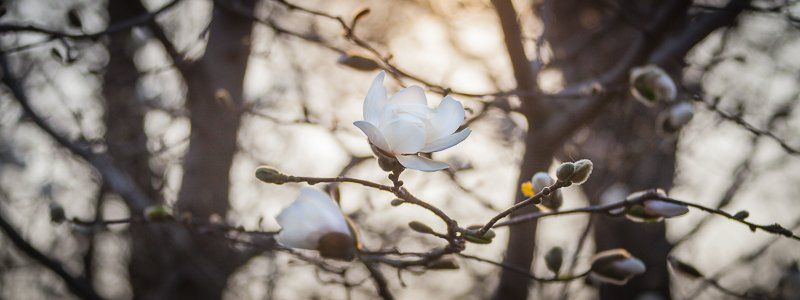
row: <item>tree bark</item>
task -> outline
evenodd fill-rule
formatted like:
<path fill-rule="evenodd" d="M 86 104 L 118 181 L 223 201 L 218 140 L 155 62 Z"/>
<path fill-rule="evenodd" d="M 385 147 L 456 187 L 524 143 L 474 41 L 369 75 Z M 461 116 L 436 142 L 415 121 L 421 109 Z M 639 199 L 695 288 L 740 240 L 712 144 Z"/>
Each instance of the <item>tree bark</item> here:
<path fill-rule="evenodd" d="M 581 186 L 594 205 L 606 189 L 616 183 L 624 184 L 633 191 L 655 187 L 667 189 L 671 186 L 675 165 L 675 141 L 657 134 L 655 127 L 658 109 L 648 108 L 632 100 L 625 94 L 621 94 L 619 100 L 605 109 L 606 113 L 600 113 L 587 129 L 587 139 L 577 144 L 578 152 L 561 155 L 566 159 L 571 157 L 588 158 L 594 162 L 595 170 L 589 181 Z M 547 21 L 548 39 L 555 53 L 556 65 L 562 72 L 566 85 L 585 80 L 613 67 L 625 52 L 631 39 L 646 26 L 661 4 L 657 1 L 615 1 L 614 5 L 592 0 L 574 0 L 570 1 L 552 1 L 547 8 L 552 17 Z M 600 299 L 633 299 L 645 293 L 654 293 L 666 299 L 670 298 L 669 275 L 666 265 L 666 259 L 671 247 L 665 236 L 665 223 L 641 224 L 633 223 L 623 218 L 599 216 L 594 224 L 594 235 L 597 252 L 614 248 L 624 248 L 643 261 L 648 269 L 646 273 L 636 277 L 623 287 L 604 285 L 600 288 Z"/>
<path fill-rule="evenodd" d="M 236 139 L 241 111 L 243 81 L 249 53 L 249 40 L 252 23 L 222 10 L 215 10 L 209 33 L 209 40 L 205 55 L 202 59 L 190 65 L 180 65 L 188 86 L 187 107 L 191 115 L 192 133 L 184 167 L 184 176 L 176 208 L 177 213 L 188 212 L 197 220 L 206 220 L 214 214 L 224 217 L 228 208 L 229 171 L 236 149 Z M 165 224 L 131 224 L 132 249 L 129 270 L 135 299 L 221 299 L 229 275 L 244 262 L 246 258 L 208 234 L 197 234 L 175 225 Z M 160 195 L 153 189 L 144 129 L 144 106 L 135 99 L 138 74 L 129 48 L 130 32 L 124 31 L 110 35 L 109 50 L 110 58 L 104 79 L 103 94 L 106 100 L 106 119 L 109 153 L 146 193 L 153 204 L 160 203 Z M 145 12 L 145 8 L 137 1 L 110 1 L 108 7 L 111 24 Z M 245 10 L 252 10 L 254 2 L 246 1 Z M 132 215 L 142 213 L 132 208 Z"/>
<path fill-rule="evenodd" d="M 144 128 L 144 118 L 146 110 L 137 97 L 138 71 L 133 60 L 134 47 L 130 32 L 126 30 L 111 34 L 108 43 L 109 60 L 103 79 L 102 93 L 105 100 L 105 114 L 106 136 L 109 155 L 114 158 L 119 167 L 127 173 L 135 184 L 147 195 L 151 205 L 160 202 L 160 197 L 153 187 L 151 172 L 149 165 L 150 154 L 147 148 L 147 138 Z M 164 274 L 168 274 L 174 262 L 169 250 L 163 249 L 161 238 L 165 235 L 148 225 L 134 224 L 130 225 L 131 253 L 129 267 L 129 276 L 134 293 L 137 298 L 155 298 L 147 295 L 155 295 L 163 288 Z M 139 1 L 109 1 L 108 8 L 110 24 L 129 19 L 146 11 Z M 142 211 L 130 205 L 131 215 L 141 215 Z"/>

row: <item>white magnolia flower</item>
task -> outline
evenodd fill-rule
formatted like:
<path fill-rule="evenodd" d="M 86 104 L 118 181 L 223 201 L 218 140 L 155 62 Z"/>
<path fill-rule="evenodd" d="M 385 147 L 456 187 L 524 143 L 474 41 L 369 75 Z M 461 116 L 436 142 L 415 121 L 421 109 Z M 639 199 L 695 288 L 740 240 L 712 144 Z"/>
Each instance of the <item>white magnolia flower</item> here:
<path fill-rule="evenodd" d="M 314 188 L 304 187 L 295 201 L 283 210 L 276 218 L 282 229 L 275 238 L 282 245 L 296 248 L 318 250 L 323 257 L 352 260 L 354 243 L 352 234 L 345 218 L 338 206 L 326 193 Z"/>
<path fill-rule="evenodd" d="M 465 112 L 462 104 L 450 96 L 446 96 L 437 108 L 433 109 L 428 107 L 426 97 L 422 88 L 418 86 L 412 86 L 402 89 L 389 98 L 383 83 L 386 72 L 380 72 L 373 81 L 364 102 L 363 114 L 364 120 L 353 123 L 365 133 L 372 144 L 389 156 L 394 156 L 403 167 L 424 171 L 435 171 L 448 168 L 447 164 L 429 159 L 418 155 L 418 153 L 429 153 L 444 150 L 457 144 L 467 138 L 471 131 L 467 128 L 456 132 L 465 119 Z"/>
<path fill-rule="evenodd" d="M 623 249 L 613 249 L 597 253 L 593 259 L 590 276 L 592 279 L 600 282 L 618 285 L 624 285 L 629 280 L 635 276 L 646 272 L 646 267 L 642 261 L 634 257 L 627 251 Z"/>
<path fill-rule="evenodd" d="M 668 218 L 679 216 L 688 213 L 689 211 L 688 207 L 684 205 L 661 201 L 655 200 L 649 200 L 644 202 L 644 209 L 646 213 L 657 216 Z"/>

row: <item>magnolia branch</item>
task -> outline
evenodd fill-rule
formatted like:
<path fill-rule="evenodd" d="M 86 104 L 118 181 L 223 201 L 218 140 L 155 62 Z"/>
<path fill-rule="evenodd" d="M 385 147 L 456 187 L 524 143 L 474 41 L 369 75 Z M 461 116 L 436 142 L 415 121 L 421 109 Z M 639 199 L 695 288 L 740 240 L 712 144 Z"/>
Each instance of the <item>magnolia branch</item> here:
<path fill-rule="evenodd" d="M 752 231 L 761 230 L 773 234 L 779 235 L 796 240 L 800 241 L 800 237 L 784 227 L 777 223 L 766 225 L 756 224 L 722 210 L 707 207 L 694 203 L 679 200 L 664 196 L 654 191 L 650 191 L 637 196 L 626 199 L 618 202 L 584 207 L 567 210 L 541 212 L 537 212 L 519 216 L 506 221 L 495 224 L 492 228 L 504 227 L 526 222 L 532 221 L 547 217 L 572 214 L 595 213 L 610 213 L 610 211 L 621 208 L 625 208 L 648 201 L 659 201 L 682 205 L 698 209 L 711 214 L 722 216 L 736 222 L 747 225 Z"/>
<path fill-rule="evenodd" d="M 46 268 L 52 271 L 62 278 L 69 290 L 77 296 L 86 299 L 102 299 L 93 288 L 90 283 L 71 274 L 64 268 L 62 264 L 52 259 L 35 248 L 28 242 L 14 229 L 12 225 L 7 222 L 1 214 L 0 216 L 0 228 L 6 235 L 9 239 L 20 251 Z"/>
<path fill-rule="evenodd" d="M 527 276 L 531 279 L 541 283 L 562 283 L 571 281 L 585 277 L 590 274 L 591 270 L 588 270 L 580 273 L 574 274 L 568 274 L 554 277 L 550 278 L 539 277 L 529 272 L 515 266 L 482 258 L 476 256 L 460 253 L 458 253 L 458 256 L 469 259 L 482 262 L 487 263 Z"/>

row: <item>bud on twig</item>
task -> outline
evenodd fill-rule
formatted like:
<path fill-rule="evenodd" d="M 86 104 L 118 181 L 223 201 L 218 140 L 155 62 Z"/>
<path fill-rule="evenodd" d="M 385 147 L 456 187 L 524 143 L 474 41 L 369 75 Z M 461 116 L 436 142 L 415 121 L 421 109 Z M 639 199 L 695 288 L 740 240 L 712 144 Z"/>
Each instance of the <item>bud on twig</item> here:
<path fill-rule="evenodd" d="M 264 182 L 269 183 L 281 185 L 282 184 L 287 183 L 290 177 L 271 167 L 266 166 L 262 166 L 257 169 L 255 174 L 258 179 Z"/>
<path fill-rule="evenodd" d="M 547 266 L 549 270 L 558 275 L 563 262 L 563 249 L 560 247 L 554 247 L 549 250 L 545 256 L 546 267 Z"/>
<path fill-rule="evenodd" d="M 479 235 L 479 232 L 483 225 L 473 225 L 468 227 L 463 233 L 464 240 L 474 243 L 481 244 L 487 244 L 491 243 L 496 234 L 493 230 L 489 229 L 487 232 L 482 235 Z"/>
<path fill-rule="evenodd" d="M 658 131 L 668 134 L 672 134 L 677 132 L 693 118 L 693 108 L 691 104 L 686 102 L 681 103 L 673 106 L 668 110 L 661 113 L 657 119 Z"/>
<path fill-rule="evenodd" d="M 552 186 L 555 182 L 549 174 L 545 172 L 537 172 L 532 176 L 531 180 L 532 186 L 533 184 L 534 193 L 538 193 L 542 191 L 546 187 Z"/>
<path fill-rule="evenodd" d="M 442 258 L 431 262 L 427 264 L 427 268 L 429 269 L 436 270 L 450 270 L 459 269 L 460 267 L 456 261 L 450 258 Z"/>
<path fill-rule="evenodd" d="M 569 162 L 565 162 L 560 165 L 556 170 L 556 175 L 558 180 L 561 181 L 571 181 L 571 179 L 575 171 L 575 166 L 573 163 Z"/>
<path fill-rule="evenodd" d="M 574 162 L 575 170 L 570 180 L 574 184 L 581 184 L 587 181 L 591 174 L 593 169 L 593 164 L 591 160 L 585 159 L 581 159 L 581 160 Z"/>
<path fill-rule="evenodd" d="M 739 220 L 743 220 L 749 217 L 749 213 L 747 210 L 744 210 L 737 212 L 733 217 Z"/>
<path fill-rule="evenodd" d="M 618 285 L 624 285 L 629 280 L 635 276 L 646 272 L 646 267 L 642 261 L 634 257 L 627 251 L 623 249 L 613 249 L 597 253 L 592 261 L 590 277 L 596 281 Z"/>
<path fill-rule="evenodd" d="M 425 224 L 417 221 L 413 221 L 408 223 L 408 226 L 413 230 L 420 233 L 427 234 L 433 234 L 434 232 L 432 228 Z"/>
<path fill-rule="evenodd" d="M 680 216 L 690 212 L 687 206 L 679 204 L 656 200 L 649 200 L 644 202 L 644 209 L 648 214 L 657 216 L 665 218 L 670 218 Z"/>
<path fill-rule="evenodd" d="M 338 63 L 352 68 L 357 70 L 364 71 L 371 71 L 379 69 L 380 65 L 376 61 L 369 57 L 365 55 L 355 52 L 348 51 L 350 52 L 343 53 L 337 60 Z"/>
<path fill-rule="evenodd" d="M 647 106 L 652 106 L 659 102 L 666 102 L 674 100 L 677 95 L 677 89 L 675 83 L 669 75 L 664 70 L 657 66 L 653 65 L 649 65 L 644 67 L 638 67 L 631 70 L 629 82 L 632 95 L 639 101 Z"/>
<path fill-rule="evenodd" d="M 357 25 L 359 20 L 364 17 L 368 15 L 371 11 L 368 7 L 364 7 L 359 9 L 355 12 L 353 17 L 351 21 L 351 28 L 355 29 L 356 25 Z"/>
<path fill-rule="evenodd" d="M 670 108 L 670 113 L 669 117 L 670 123 L 673 127 L 680 128 L 686 124 L 692 119 L 694 114 L 694 110 L 692 104 L 686 102 L 682 102 L 676 105 L 675 105 Z"/>

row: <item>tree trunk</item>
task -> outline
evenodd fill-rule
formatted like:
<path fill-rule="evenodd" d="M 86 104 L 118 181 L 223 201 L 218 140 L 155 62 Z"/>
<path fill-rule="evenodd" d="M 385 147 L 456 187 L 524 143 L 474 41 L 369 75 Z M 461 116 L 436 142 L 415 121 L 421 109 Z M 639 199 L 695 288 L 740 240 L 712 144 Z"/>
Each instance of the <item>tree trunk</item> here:
<path fill-rule="evenodd" d="M 105 100 L 105 121 L 108 152 L 116 162 L 154 203 L 159 202 L 160 197 L 153 187 L 149 162 L 150 157 L 147 147 L 147 137 L 144 130 L 144 116 L 146 112 L 136 95 L 138 71 L 133 61 L 133 48 L 130 31 L 121 31 L 110 35 L 108 44 L 109 60 L 103 80 L 102 94 Z M 129 269 L 131 283 L 136 298 L 155 298 L 141 295 L 153 295 L 163 288 L 163 276 L 173 263 L 169 251 L 164 251 L 160 235 L 148 225 L 132 224 L 130 228 L 131 250 Z M 108 5 L 109 20 L 111 24 L 126 20 L 146 11 L 139 1 L 110 1 Z M 130 207 L 132 215 L 141 215 L 142 212 Z"/>
<path fill-rule="evenodd" d="M 675 164 L 675 141 L 656 134 L 655 122 L 658 109 L 648 108 L 632 100 L 623 93 L 620 100 L 605 109 L 607 113 L 601 113 L 588 128 L 587 139 L 576 146 L 579 152 L 562 155 L 566 158 L 572 157 L 587 158 L 594 162 L 595 170 L 589 181 L 582 187 L 594 205 L 606 189 L 616 183 L 623 183 L 632 191 L 650 188 L 661 188 L 668 189 L 671 185 Z M 553 48 L 557 67 L 562 71 L 566 85 L 588 79 L 611 68 L 627 50 L 628 44 L 638 29 L 644 28 L 661 3 L 657 1 L 617 1 L 612 5 L 600 1 L 582 0 L 550 1 L 546 10 L 552 17 L 547 20 L 548 32 L 547 39 Z M 665 238 L 665 223 L 643 224 L 633 223 L 623 218 L 612 218 L 605 216 L 597 216 L 594 234 L 597 251 L 618 248 L 625 248 L 645 263 L 648 269 L 645 274 L 636 277 L 623 287 L 603 285 L 600 290 L 600 299 L 633 299 L 648 292 L 670 299 L 668 271 L 666 267 L 666 257 L 672 247 Z"/>
<path fill-rule="evenodd" d="M 595 171 L 591 180 L 582 187 L 595 205 L 603 192 L 614 184 L 621 183 L 632 191 L 654 188 L 670 189 L 675 168 L 675 141 L 666 140 L 654 131 L 655 114 L 651 110 L 631 101 L 620 104 L 614 117 L 602 117 L 593 124 L 591 137 L 580 147 L 582 156 L 595 161 Z M 646 293 L 658 294 L 668 300 L 670 296 L 669 281 L 666 259 L 672 247 L 665 237 L 665 226 L 664 222 L 654 223 L 635 223 L 622 217 L 612 217 L 601 215 L 596 218 L 594 235 L 597 252 L 622 247 L 644 262 L 647 267 L 646 273 L 633 279 L 625 286 L 602 285 L 600 289 L 601 299 L 634 299 Z"/>
<path fill-rule="evenodd" d="M 553 151 L 551 144 L 540 143 L 540 136 L 536 132 L 532 125 L 526 134 L 525 145 L 525 152 L 521 163 L 519 177 L 516 185 L 515 204 L 527 198 L 521 192 L 520 185 L 524 182 L 529 181 L 535 172 L 546 171 L 552 163 Z M 537 226 L 537 222 L 526 222 L 511 227 L 507 248 L 503 263 L 509 265 L 518 266 L 526 269 L 530 268 L 533 261 Z M 531 278 L 503 268 L 500 277 L 500 282 L 492 299 L 526 299 Z M 536 206 L 531 206 L 518 210 L 511 214 L 511 217 L 536 211 Z"/>
<path fill-rule="evenodd" d="M 252 23 L 222 10 L 215 10 L 205 56 L 194 64 L 180 67 L 188 85 L 187 106 L 191 115 L 192 133 L 184 167 L 184 177 L 176 209 L 178 213 L 188 212 L 197 220 L 206 220 L 214 214 L 224 217 L 228 208 L 229 170 L 236 151 L 236 138 L 241 110 L 243 81 L 249 53 L 249 40 Z M 182 227 L 168 224 L 131 225 L 132 248 L 130 266 L 130 279 L 136 299 L 221 299 L 229 275 L 245 261 L 243 256 L 219 242 L 219 238 L 191 232 Z M 130 32 L 124 31 L 111 35 L 109 45 L 110 60 L 104 80 L 103 93 L 106 100 L 106 121 L 109 152 L 156 204 L 161 201 L 160 196 L 152 187 L 146 144 L 147 138 L 144 132 L 144 106 L 135 99 L 138 74 L 128 47 Z M 110 1 L 108 7 L 111 23 L 130 18 L 146 11 L 139 1 Z M 253 2 L 246 1 L 246 10 L 252 10 Z M 134 215 L 142 212 L 131 210 Z"/>

